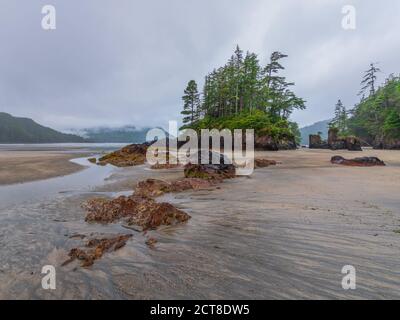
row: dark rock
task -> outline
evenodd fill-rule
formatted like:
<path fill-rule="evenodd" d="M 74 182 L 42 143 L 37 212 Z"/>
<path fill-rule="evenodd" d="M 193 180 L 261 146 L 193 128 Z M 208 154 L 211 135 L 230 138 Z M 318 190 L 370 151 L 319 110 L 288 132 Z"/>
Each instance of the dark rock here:
<path fill-rule="evenodd" d="M 362 157 L 351 159 L 346 159 L 340 156 L 335 156 L 331 158 L 331 163 L 349 166 L 359 166 L 363 167 L 380 166 L 385 166 L 385 163 L 378 158 L 376 157 Z"/>
<path fill-rule="evenodd" d="M 234 178 L 236 175 L 236 170 L 233 164 L 192 164 L 190 163 L 185 166 L 184 170 L 184 174 L 186 178 L 196 178 L 210 180 L 220 180 Z"/>

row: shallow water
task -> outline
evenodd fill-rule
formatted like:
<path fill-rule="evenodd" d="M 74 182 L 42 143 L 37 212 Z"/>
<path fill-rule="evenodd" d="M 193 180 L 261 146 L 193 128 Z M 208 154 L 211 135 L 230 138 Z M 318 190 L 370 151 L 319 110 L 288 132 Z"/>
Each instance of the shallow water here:
<path fill-rule="evenodd" d="M 105 166 L 100 166 L 90 163 L 85 156 L 85 158 L 72 159 L 71 161 L 85 167 L 83 170 L 66 176 L 57 177 L 44 180 L 8 185 L 0 186 L 0 214 L 1 216 L 1 211 L 10 206 L 24 203 L 25 202 L 29 203 L 48 200 L 53 198 L 61 193 L 78 193 L 90 190 L 96 186 L 103 184 L 104 180 L 111 175 L 112 172 L 118 171 L 118 169 L 109 165 Z"/>

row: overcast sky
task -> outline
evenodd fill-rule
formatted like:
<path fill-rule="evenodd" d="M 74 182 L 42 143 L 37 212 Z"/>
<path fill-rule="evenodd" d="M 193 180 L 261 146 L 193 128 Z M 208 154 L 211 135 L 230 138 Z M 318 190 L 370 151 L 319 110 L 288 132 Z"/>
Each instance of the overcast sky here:
<path fill-rule="evenodd" d="M 257 53 L 261 62 L 265 65 L 271 52 L 278 50 L 290 55 L 285 62 L 287 79 L 296 83 L 295 92 L 307 101 L 307 110 L 294 113 L 292 118 L 302 126 L 331 117 L 336 100 L 340 97 L 346 106 L 352 106 L 357 100 L 360 78 L 370 62 L 378 62 L 383 72 L 381 78 L 390 73 L 400 73 L 400 0 L 370 0 L 290 0 L 148 0 L 144 1 L 130 0 L 107 1 L 103 0 L 0 0 L 0 110 L 19 116 L 31 117 L 38 122 L 61 130 L 106 125 L 165 126 L 168 120 L 180 120 L 181 97 L 188 80 L 195 79 L 202 86 L 203 77 L 208 71 L 225 63 L 238 43 L 244 49 Z M 46 31 L 41 28 L 42 8 L 46 3 L 56 7 L 56 30 Z M 342 25 L 342 7 L 348 4 L 355 6 L 357 15 L 356 30 L 343 30 Z"/>

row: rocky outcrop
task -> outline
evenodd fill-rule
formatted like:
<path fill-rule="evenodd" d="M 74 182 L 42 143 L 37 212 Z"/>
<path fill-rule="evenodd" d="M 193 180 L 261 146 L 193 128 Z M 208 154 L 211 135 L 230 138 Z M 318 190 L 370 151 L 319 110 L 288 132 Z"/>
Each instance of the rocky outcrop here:
<path fill-rule="evenodd" d="M 75 248 L 71 249 L 68 255 L 69 259 L 62 264 L 64 266 L 76 260 L 81 261 L 81 267 L 88 267 L 94 264 L 95 260 L 99 259 L 103 256 L 105 252 L 111 252 L 116 251 L 120 249 L 125 246 L 127 241 L 133 236 L 128 234 L 126 235 L 118 235 L 111 238 L 97 238 L 89 239 L 86 244 L 83 248 Z"/>
<path fill-rule="evenodd" d="M 382 140 L 376 140 L 373 144 L 373 148 L 376 149 L 398 150 L 400 150 L 400 140 L 392 139 L 384 139 Z"/>
<path fill-rule="evenodd" d="M 264 151 L 268 151 L 289 150 L 293 150 L 297 148 L 297 145 L 294 139 L 284 138 L 278 140 L 273 138 L 270 136 L 265 135 L 263 136 L 256 136 L 255 139 L 255 144 L 254 146 L 255 150 Z"/>
<path fill-rule="evenodd" d="M 346 149 L 350 151 L 362 151 L 361 142 L 358 138 L 352 136 L 342 137 L 338 137 L 338 131 L 334 128 L 330 128 L 328 134 L 328 141 L 323 141 L 319 135 L 309 135 L 309 149 L 323 149 L 340 150 L 344 150 Z"/>
<path fill-rule="evenodd" d="M 153 143 L 145 143 L 141 144 L 134 144 L 126 146 L 121 149 L 111 153 L 105 155 L 98 160 L 97 164 L 102 165 L 110 164 L 119 167 L 123 167 L 139 165 L 144 164 L 146 160 L 146 155 L 148 147 Z"/>
<path fill-rule="evenodd" d="M 376 157 L 362 157 L 351 159 L 346 159 L 340 156 L 335 156 L 331 158 L 331 163 L 333 164 L 337 164 L 349 166 L 372 167 L 370 166 L 385 166 L 385 163 L 378 158 Z"/>
<path fill-rule="evenodd" d="M 122 219 L 129 225 L 135 225 L 140 227 L 144 230 L 150 229 L 154 229 L 162 225 L 173 225 L 187 221 L 190 217 L 188 214 L 178 209 L 171 204 L 163 202 L 161 203 L 156 202 L 154 199 L 134 195 L 130 196 L 121 196 L 115 199 L 110 200 L 102 198 L 98 198 L 92 199 L 84 203 L 83 206 L 87 213 L 85 221 L 89 222 L 108 223 L 114 222 Z"/>

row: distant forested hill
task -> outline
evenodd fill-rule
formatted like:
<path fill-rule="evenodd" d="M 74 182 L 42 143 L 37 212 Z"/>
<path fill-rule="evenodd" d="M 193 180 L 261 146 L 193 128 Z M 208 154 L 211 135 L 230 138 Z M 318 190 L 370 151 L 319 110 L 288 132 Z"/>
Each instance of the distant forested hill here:
<path fill-rule="evenodd" d="M 309 135 L 312 134 L 317 134 L 320 132 L 322 133 L 321 136 L 323 139 L 327 139 L 328 134 L 328 130 L 329 124 L 331 120 L 323 120 L 325 121 L 320 121 L 313 124 L 309 126 L 304 127 L 300 129 L 301 135 L 301 143 L 304 145 L 308 145 L 309 141 Z"/>
<path fill-rule="evenodd" d="M 133 126 L 123 126 L 125 127 L 113 128 L 108 128 L 104 127 L 96 128 L 91 128 L 80 130 L 78 134 L 85 138 L 88 142 L 105 143 L 142 143 L 146 141 L 146 135 L 150 128 L 138 129 Z"/>
<path fill-rule="evenodd" d="M 0 112 L 0 143 L 56 143 L 79 142 L 84 142 L 83 138 L 76 135 L 62 133 L 52 129 L 38 124 L 31 119 L 14 117 L 6 113 Z"/>

